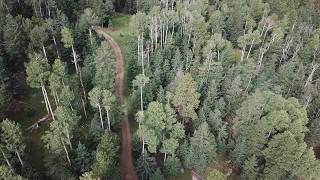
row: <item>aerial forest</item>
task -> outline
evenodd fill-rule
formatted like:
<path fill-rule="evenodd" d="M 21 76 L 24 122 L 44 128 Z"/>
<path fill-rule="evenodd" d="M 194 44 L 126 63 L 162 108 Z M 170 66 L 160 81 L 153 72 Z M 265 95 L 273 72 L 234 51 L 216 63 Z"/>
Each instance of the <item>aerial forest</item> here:
<path fill-rule="evenodd" d="M 8 180 L 208 180 L 320 180 L 320 0 L 0 0 L 0 179 Z"/>

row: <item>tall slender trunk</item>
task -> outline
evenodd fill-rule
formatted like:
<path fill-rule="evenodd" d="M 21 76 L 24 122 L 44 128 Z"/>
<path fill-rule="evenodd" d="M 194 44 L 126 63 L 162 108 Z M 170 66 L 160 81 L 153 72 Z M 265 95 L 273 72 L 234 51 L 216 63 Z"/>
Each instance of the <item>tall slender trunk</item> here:
<path fill-rule="evenodd" d="M 76 72 L 77 74 L 78 72 L 78 68 L 77 61 L 76 52 L 73 45 L 70 47 L 72 48 L 73 62 L 75 66 Z"/>
<path fill-rule="evenodd" d="M 51 104 L 48 97 L 47 92 L 44 86 L 42 84 L 43 91 L 44 89 L 45 98 L 47 99 L 48 105 L 50 112 L 51 115 L 53 120 L 55 120 L 55 119 L 52 109 Z"/>
<path fill-rule="evenodd" d="M 45 103 L 47 112 L 49 115 L 50 111 L 48 105 L 48 104 L 45 94 L 43 87 L 42 85 L 41 88 L 43 96 Z"/>
<path fill-rule="evenodd" d="M 150 46 L 148 43 L 147 50 L 147 66 L 149 69 L 150 65 Z"/>
<path fill-rule="evenodd" d="M 86 120 L 88 118 L 87 115 L 85 102 L 82 96 L 81 100 L 84 113 Z M 72 110 L 72 106 L 70 103 L 71 108 Z"/>
<path fill-rule="evenodd" d="M 51 36 L 53 36 L 53 40 L 55 47 L 58 58 L 60 59 L 60 55 L 57 43 L 56 39 L 54 35 Z M 53 35 L 53 30 L 52 33 Z"/>
<path fill-rule="evenodd" d="M 65 145 L 65 144 L 61 138 L 61 142 L 63 145 L 66 155 L 69 165 L 71 166 L 71 163 L 68 151 L 66 146 Z"/>
<path fill-rule="evenodd" d="M 98 104 L 99 113 L 100 117 L 101 125 L 102 129 L 104 129 L 104 125 L 102 116 L 102 112 L 100 104 Z"/>
<path fill-rule="evenodd" d="M 142 155 L 146 154 L 145 153 L 145 141 L 143 137 L 142 139 L 143 142 L 142 147 Z"/>
<path fill-rule="evenodd" d="M 172 26 L 171 40 L 172 40 L 174 35 L 175 27 L 175 23 L 173 21 Z"/>
<path fill-rule="evenodd" d="M 253 46 L 254 40 L 252 40 L 248 53 L 246 59 L 249 59 L 250 54 Z"/>
<path fill-rule="evenodd" d="M 47 60 L 47 55 L 44 45 L 42 45 L 42 49 L 45 57 Z"/>
<path fill-rule="evenodd" d="M 312 67 L 312 69 L 305 83 L 304 88 L 306 88 L 309 83 L 312 82 L 312 81 L 314 74 L 316 71 L 318 67 L 318 65 L 317 64 L 313 64 Z"/>
<path fill-rule="evenodd" d="M 241 51 L 241 61 L 239 62 L 243 62 L 244 55 L 245 53 L 246 46 L 244 46 Z"/>
<path fill-rule="evenodd" d="M 165 39 L 165 46 L 167 43 L 167 37 L 168 36 L 169 24 L 168 26 L 169 22 L 167 22 L 166 26 Z"/>
<path fill-rule="evenodd" d="M 54 99 L 56 106 L 58 106 L 58 102 L 55 91 L 53 89 L 52 91 L 52 95 Z"/>
<path fill-rule="evenodd" d="M 89 31 L 89 33 L 91 46 L 93 46 L 92 34 L 92 30 L 90 26 Z"/>
<path fill-rule="evenodd" d="M 66 126 L 66 130 L 67 134 L 65 135 L 67 135 L 67 139 L 71 150 L 73 149 L 70 137 L 70 134 L 68 129 Z"/>
<path fill-rule="evenodd" d="M 158 26 L 157 22 L 159 21 L 156 21 L 155 26 L 155 49 L 157 49 L 158 43 Z"/>
<path fill-rule="evenodd" d="M 107 113 L 108 127 L 108 131 L 111 132 L 111 127 L 109 114 L 109 110 L 106 111 Z"/>
<path fill-rule="evenodd" d="M 142 38 L 141 42 L 142 40 L 141 44 L 142 42 L 141 47 L 141 59 L 142 71 L 143 75 L 145 75 L 144 64 L 144 36 L 143 38 L 144 34 L 143 32 L 142 35 L 141 40 Z"/>
<path fill-rule="evenodd" d="M 138 59 L 137 60 L 139 64 L 140 62 L 140 33 L 138 36 L 138 48 L 137 46 L 138 50 Z"/>
<path fill-rule="evenodd" d="M 1 152 L 7 164 L 10 168 L 12 168 L 11 164 L 5 154 L 1 148 Z"/>
<path fill-rule="evenodd" d="M 83 97 L 81 97 L 82 104 L 84 112 L 86 118 L 87 120 L 87 114 L 85 105 L 86 103 L 85 104 L 86 100 L 86 93 L 82 77 L 82 72 L 80 67 L 78 67 L 79 77 L 80 82 L 83 95 Z"/>
<path fill-rule="evenodd" d="M 141 110 L 143 113 L 143 89 L 141 85 L 140 90 L 140 104 Z"/>
<path fill-rule="evenodd" d="M 24 164 L 20 155 L 19 151 L 16 149 L 16 151 L 15 151 L 19 160 L 20 163 L 23 168 Z"/>
<path fill-rule="evenodd" d="M 167 153 L 165 151 L 164 160 L 164 164 L 167 158 Z"/>

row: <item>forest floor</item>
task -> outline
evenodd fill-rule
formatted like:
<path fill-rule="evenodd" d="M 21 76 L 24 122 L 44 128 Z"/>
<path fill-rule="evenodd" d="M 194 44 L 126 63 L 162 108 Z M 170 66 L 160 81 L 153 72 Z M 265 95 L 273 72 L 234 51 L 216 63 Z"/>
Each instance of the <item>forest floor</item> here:
<path fill-rule="evenodd" d="M 138 178 L 135 169 L 133 165 L 132 156 L 131 141 L 131 137 L 128 118 L 127 105 L 126 100 L 124 97 L 124 66 L 123 57 L 119 45 L 115 42 L 111 36 L 106 33 L 106 31 L 100 28 L 97 28 L 96 30 L 98 34 L 102 35 L 110 45 L 114 52 L 116 60 L 116 93 L 117 95 L 120 99 L 123 105 L 124 109 L 124 117 L 122 121 L 122 126 L 121 130 L 122 138 L 122 142 L 121 165 L 121 175 L 123 180 L 138 180 Z"/>

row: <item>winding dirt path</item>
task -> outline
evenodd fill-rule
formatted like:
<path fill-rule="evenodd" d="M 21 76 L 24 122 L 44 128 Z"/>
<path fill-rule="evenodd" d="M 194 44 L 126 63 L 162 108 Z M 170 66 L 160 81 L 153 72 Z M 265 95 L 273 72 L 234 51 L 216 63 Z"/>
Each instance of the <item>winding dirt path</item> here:
<path fill-rule="evenodd" d="M 123 94 L 124 78 L 124 66 L 123 59 L 120 47 L 117 44 L 102 28 L 96 28 L 95 30 L 99 35 L 104 37 L 109 44 L 113 50 L 115 55 L 116 61 L 116 95 L 120 98 L 121 102 L 123 105 L 125 114 L 122 123 L 121 134 L 122 132 L 122 143 L 121 164 L 121 179 L 124 180 L 138 180 L 138 178 L 132 161 L 131 138 L 130 130 L 129 126 L 127 110 L 127 104 Z"/>

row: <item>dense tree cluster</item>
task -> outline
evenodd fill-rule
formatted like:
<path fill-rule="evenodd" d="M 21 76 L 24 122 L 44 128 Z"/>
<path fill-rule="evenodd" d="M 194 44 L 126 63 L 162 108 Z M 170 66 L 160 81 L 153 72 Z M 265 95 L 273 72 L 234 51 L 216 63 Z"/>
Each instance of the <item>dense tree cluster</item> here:
<path fill-rule="evenodd" d="M 308 178 L 319 177 L 319 162 L 315 157 L 314 147 L 319 146 L 318 115 L 318 93 L 319 27 L 319 11 L 314 8 L 319 3 L 314 1 L 303 1 L 233 0 L 211 1 L 203 0 L 181 1 L 153 1 L 137 0 L 136 8 L 138 12 L 132 17 L 130 27 L 135 45 L 130 45 L 130 50 L 128 72 L 130 77 L 137 76 L 133 82 L 133 100 L 137 110 L 136 120 L 140 124 L 137 132 L 142 148 L 140 157 L 139 166 L 141 178 L 148 179 L 159 173 L 159 169 L 166 176 L 180 174 L 171 172 L 177 168 L 195 169 L 198 173 L 211 179 L 224 179 L 232 174 L 235 168 L 239 170 L 241 179 L 271 179 Z M 161 147 L 170 134 L 166 135 L 167 126 L 160 117 L 166 117 L 167 121 L 173 117 L 183 126 L 184 135 L 176 143 L 169 145 L 175 150 L 170 157 Z M 218 155 L 227 158 L 234 167 L 221 171 L 215 170 L 210 173 L 206 172 L 209 166 L 222 163 Z M 140 78 L 149 79 L 139 86 L 135 88 L 136 81 Z M 165 162 L 159 161 L 159 157 L 165 157 Z M 170 108 L 175 111 L 168 114 Z M 168 166 L 172 170 L 168 173 Z"/>

